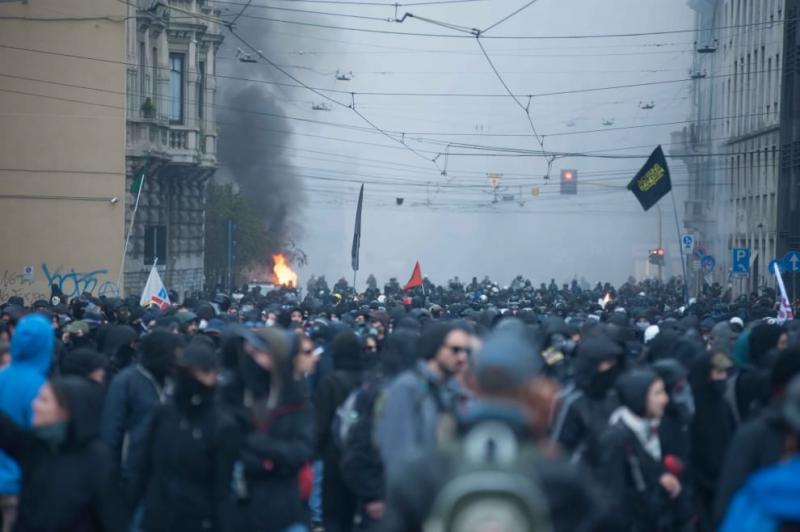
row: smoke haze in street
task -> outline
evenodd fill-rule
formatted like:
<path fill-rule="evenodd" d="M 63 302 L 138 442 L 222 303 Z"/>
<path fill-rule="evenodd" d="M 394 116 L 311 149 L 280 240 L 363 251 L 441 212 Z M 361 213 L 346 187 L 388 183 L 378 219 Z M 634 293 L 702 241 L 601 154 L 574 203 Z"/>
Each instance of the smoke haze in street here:
<path fill-rule="evenodd" d="M 534 97 L 530 100 L 531 117 L 547 151 L 590 154 L 599 152 L 631 157 L 617 159 L 567 156 L 554 161 L 547 181 L 547 161 L 541 157 L 498 156 L 499 148 L 540 150 L 522 109 L 505 92 L 474 38 L 427 37 L 359 32 L 340 28 L 367 28 L 387 31 L 463 35 L 413 18 L 400 24 L 327 15 L 300 14 L 250 7 L 247 15 L 336 26 L 340 29 L 299 26 L 242 16 L 240 34 L 308 86 L 343 91 L 327 94 L 343 105 L 329 102 L 309 90 L 223 79 L 220 103 L 222 173 L 232 168 L 243 189 L 261 198 L 271 229 L 299 243 L 310 263 L 301 270 L 301 282 L 311 274 L 352 278 L 349 255 L 359 185 L 365 183 L 360 285 L 371 272 L 383 283 L 390 277 L 407 278 L 416 259 L 432 280 L 489 275 L 504 283 L 519 273 L 538 281 L 578 279 L 620 281 L 641 273 L 649 249 L 659 245 L 658 216 L 662 216 L 662 243 L 668 254 L 667 276 L 679 274 L 676 231 L 669 197 L 645 214 L 625 186 L 658 143 L 670 154 L 671 133 L 680 130 L 689 113 L 691 81 L 685 81 L 694 49 L 691 33 L 581 39 L 496 39 L 490 37 L 526 35 L 599 35 L 693 29 L 694 17 L 685 2 L 656 0 L 572 1 L 542 0 L 489 32 L 480 40 L 506 84 L 518 95 L 545 94 L 624 85 L 659 83 L 634 87 Z M 470 28 L 485 28 L 522 5 L 519 1 L 498 1 L 400 8 L 413 14 Z M 229 35 L 220 52 L 220 71 L 246 78 L 296 84 L 268 64 L 236 61 L 238 42 Z M 395 16 L 393 7 L 336 5 L 319 11 L 383 18 Z M 680 217 L 686 192 L 687 172 L 680 159 L 668 159 Z M 578 196 L 558 195 L 560 169 L 578 170 Z M 399 93 L 497 94 L 493 97 L 447 97 L 364 95 L 365 93 Z M 379 127 L 415 150 L 419 156 L 374 129 L 347 107 L 352 106 Z M 225 106 L 263 111 L 287 118 L 227 111 Z M 489 184 L 488 174 L 503 175 L 496 191 Z M 482 150 L 447 145 L 454 142 L 489 147 Z M 313 110 L 324 103 L 332 110 Z"/>

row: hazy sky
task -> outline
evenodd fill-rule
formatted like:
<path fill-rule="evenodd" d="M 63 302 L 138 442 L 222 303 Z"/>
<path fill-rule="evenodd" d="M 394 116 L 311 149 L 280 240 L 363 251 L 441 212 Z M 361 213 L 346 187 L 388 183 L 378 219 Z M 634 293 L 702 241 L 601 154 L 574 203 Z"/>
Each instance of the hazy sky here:
<path fill-rule="evenodd" d="M 576 276 L 619 283 L 636 271 L 635 260 L 646 260 L 646 250 L 657 243 L 657 209 L 644 213 L 625 186 L 657 143 L 670 152 L 670 134 L 683 125 L 649 126 L 688 119 L 691 81 L 548 96 L 544 93 L 685 79 L 692 60 L 694 35 L 690 32 L 632 37 L 546 39 L 491 39 L 504 36 L 566 36 L 691 30 L 694 23 L 693 13 L 682 0 L 542 0 L 485 34 L 481 42 L 505 82 L 516 94 L 544 94 L 531 100 L 531 118 L 548 151 L 642 156 L 625 159 L 566 157 L 554 161 L 551 180 L 545 182 L 546 160 L 502 152 L 507 148 L 541 150 L 522 109 L 506 94 L 474 38 L 429 37 L 362 32 L 351 29 L 454 35 L 464 34 L 417 19 L 423 17 L 460 26 L 485 28 L 526 3 L 518 0 L 492 0 L 400 7 L 397 14 L 414 13 L 401 24 L 384 20 L 395 17 L 394 7 L 271 1 L 270 6 L 357 16 L 369 19 L 265 9 L 266 0 L 255 0 L 238 23 L 242 34 L 272 60 L 309 86 L 346 91 L 327 94 L 346 105 L 351 104 L 375 125 L 398 138 L 400 131 L 415 154 L 373 128 L 350 109 L 329 103 L 331 112 L 311 110 L 324 99 L 306 89 L 262 85 L 264 97 L 287 116 L 269 142 L 280 146 L 293 168 L 268 168 L 264 172 L 303 182 L 304 206 L 294 207 L 301 232 L 297 240 L 310 259 L 300 276 L 323 273 L 330 281 L 344 275 L 351 280 L 350 251 L 358 186 L 366 182 L 359 281 L 374 273 L 382 283 L 391 276 L 407 279 L 416 259 L 435 282 L 488 274 L 504 283 L 519 273 L 537 280 L 567 281 Z M 295 83 L 264 62 L 243 64 L 234 59 L 239 42 L 228 35 L 220 53 L 220 70 L 263 80 Z M 566 168 L 579 171 L 579 196 L 558 196 L 559 171 Z M 685 196 L 687 173 L 680 160 L 669 160 L 680 207 Z M 676 239 L 670 199 L 664 198 L 665 247 Z M 477 94 L 471 97 L 371 95 L 367 93 Z M 487 173 L 503 174 L 495 204 Z M 257 17 L 334 26 L 338 29 L 286 24 Z M 220 79 L 221 95 L 243 82 Z M 353 74 L 350 81 L 336 80 L 335 71 Z M 482 146 L 481 150 L 446 145 L 456 143 Z M 220 3 L 230 15 L 240 6 Z M 532 187 L 539 187 L 539 197 L 532 196 Z M 264 116 L 266 128 L 275 123 Z M 655 108 L 640 108 L 651 101 Z"/>

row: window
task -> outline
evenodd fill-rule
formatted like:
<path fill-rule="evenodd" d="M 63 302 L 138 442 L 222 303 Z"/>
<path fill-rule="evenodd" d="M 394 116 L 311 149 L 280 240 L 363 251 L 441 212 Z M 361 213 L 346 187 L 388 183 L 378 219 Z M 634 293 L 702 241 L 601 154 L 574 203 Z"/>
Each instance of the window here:
<path fill-rule="evenodd" d="M 152 53 L 151 65 L 152 71 L 152 100 L 157 111 L 159 106 L 158 75 L 158 49 L 153 46 Z"/>
<path fill-rule="evenodd" d="M 199 61 L 198 66 L 197 98 L 198 112 L 198 118 L 202 119 L 204 116 L 204 102 L 206 84 L 205 81 L 205 63 Z"/>
<path fill-rule="evenodd" d="M 145 265 L 152 265 L 157 258 L 159 264 L 165 264 L 167 257 L 167 237 L 166 226 L 162 225 L 151 225 L 145 227 L 145 240 L 144 261 Z"/>
<path fill-rule="evenodd" d="M 171 123 L 183 123 L 184 84 L 184 54 L 171 53 L 169 57 L 170 59 L 170 93 L 169 118 Z"/>
<path fill-rule="evenodd" d="M 139 98 L 136 99 L 143 103 L 145 102 L 146 96 L 146 73 L 145 75 L 146 52 L 145 43 L 140 41 L 139 46 L 139 74 L 140 78 L 139 83 Z"/>

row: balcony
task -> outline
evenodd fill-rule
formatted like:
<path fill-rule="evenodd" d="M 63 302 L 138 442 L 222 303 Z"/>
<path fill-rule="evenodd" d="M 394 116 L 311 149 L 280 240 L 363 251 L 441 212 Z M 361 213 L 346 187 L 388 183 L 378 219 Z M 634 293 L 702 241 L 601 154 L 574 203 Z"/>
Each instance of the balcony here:
<path fill-rule="evenodd" d="M 197 129 L 179 125 L 169 124 L 163 121 L 155 119 L 129 119 L 127 123 L 127 155 L 131 157 L 153 157 L 164 159 L 169 163 L 183 165 L 195 165 L 203 167 L 212 167 L 216 165 L 216 134 L 207 134 Z"/>

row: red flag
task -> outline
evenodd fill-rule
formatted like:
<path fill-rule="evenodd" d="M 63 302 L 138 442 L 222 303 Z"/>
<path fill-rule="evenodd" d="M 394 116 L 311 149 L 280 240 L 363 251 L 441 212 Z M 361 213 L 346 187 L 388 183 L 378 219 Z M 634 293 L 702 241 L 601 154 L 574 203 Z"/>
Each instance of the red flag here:
<path fill-rule="evenodd" d="M 406 291 L 423 285 L 423 279 L 419 262 L 417 261 L 414 268 L 411 278 L 408 282 L 404 287 L 403 290 Z"/>

